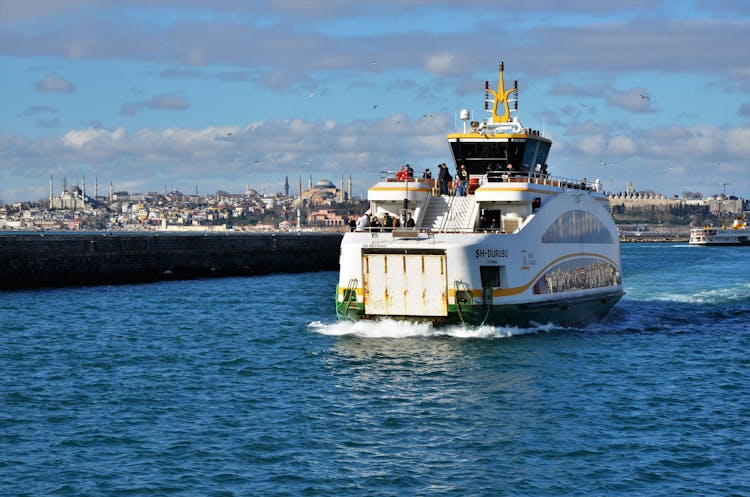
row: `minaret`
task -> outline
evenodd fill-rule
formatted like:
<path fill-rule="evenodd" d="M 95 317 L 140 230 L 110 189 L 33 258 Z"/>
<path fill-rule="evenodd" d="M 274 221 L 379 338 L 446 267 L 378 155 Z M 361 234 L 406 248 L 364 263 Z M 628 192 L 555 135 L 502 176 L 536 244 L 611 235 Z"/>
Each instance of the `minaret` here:
<path fill-rule="evenodd" d="M 113 199 L 113 189 L 112 182 L 110 182 L 109 187 L 109 202 L 111 203 Z"/>
<path fill-rule="evenodd" d="M 298 179 L 298 190 L 299 190 L 298 194 L 298 198 L 302 199 L 302 190 L 301 175 Z"/>
<path fill-rule="evenodd" d="M 345 190 L 344 177 L 342 173 L 340 180 L 341 178 L 341 187 L 339 197 L 339 202 L 343 204 L 345 200 Z"/>
<path fill-rule="evenodd" d="M 64 175 L 63 180 L 62 190 L 63 192 L 67 191 L 67 181 L 65 176 Z"/>
<path fill-rule="evenodd" d="M 52 209 L 53 207 L 53 178 L 52 173 L 50 173 L 49 188 L 49 208 Z"/>
<path fill-rule="evenodd" d="M 352 180 L 351 173 L 349 174 L 348 187 L 348 200 L 350 203 L 353 202 L 352 191 Z"/>
<path fill-rule="evenodd" d="M 284 191 L 285 198 L 289 196 L 289 185 L 288 176 L 285 176 Z"/>
<path fill-rule="evenodd" d="M 94 196 L 95 198 L 98 197 L 98 176 L 95 176 L 95 194 Z"/>
<path fill-rule="evenodd" d="M 310 173 L 308 183 L 308 191 L 311 192 L 312 190 L 312 177 Z"/>
<path fill-rule="evenodd" d="M 82 181 L 82 199 L 81 199 L 85 205 L 86 188 L 85 177 L 86 176 L 83 176 Z"/>

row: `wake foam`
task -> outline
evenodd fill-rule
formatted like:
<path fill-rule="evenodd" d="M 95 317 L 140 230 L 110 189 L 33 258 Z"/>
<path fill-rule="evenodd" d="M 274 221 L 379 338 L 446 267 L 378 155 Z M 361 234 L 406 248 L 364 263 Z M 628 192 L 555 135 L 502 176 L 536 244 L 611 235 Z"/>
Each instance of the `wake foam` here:
<path fill-rule="evenodd" d="M 425 337 L 449 337 L 466 339 L 487 338 L 505 338 L 543 331 L 549 331 L 555 328 L 552 324 L 546 324 L 531 328 L 483 326 L 478 327 L 460 326 L 455 325 L 435 327 L 430 323 L 422 323 L 384 319 L 378 320 L 343 321 L 332 323 L 323 323 L 319 321 L 309 323 L 308 328 L 317 333 L 332 336 L 355 336 L 365 338 L 402 338 Z"/>
<path fill-rule="evenodd" d="M 680 303 L 709 304 L 719 305 L 726 304 L 739 304 L 750 301 L 750 283 L 740 283 L 735 285 L 723 288 L 707 289 L 698 289 L 689 293 L 683 292 L 663 292 L 653 295 L 653 300 L 664 301 L 668 301 Z"/>

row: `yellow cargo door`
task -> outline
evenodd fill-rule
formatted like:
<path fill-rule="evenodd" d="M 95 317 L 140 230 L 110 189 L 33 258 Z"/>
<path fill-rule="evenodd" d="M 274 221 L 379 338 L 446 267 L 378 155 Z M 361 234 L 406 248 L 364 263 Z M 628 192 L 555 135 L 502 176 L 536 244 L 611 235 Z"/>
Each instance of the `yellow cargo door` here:
<path fill-rule="evenodd" d="M 444 253 L 363 253 L 363 273 L 365 313 L 369 315 L 396 316 L 447 316 L 447 290 L 446 257 Z"/>

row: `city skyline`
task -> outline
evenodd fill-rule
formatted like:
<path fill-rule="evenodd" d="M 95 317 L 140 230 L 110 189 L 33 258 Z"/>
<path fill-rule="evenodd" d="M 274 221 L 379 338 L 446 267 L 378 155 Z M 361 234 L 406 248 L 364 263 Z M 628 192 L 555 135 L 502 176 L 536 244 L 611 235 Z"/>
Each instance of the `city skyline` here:
<path fill-rule="evenodd" d="M 189 194 L 187 189 L 176 188 L 172 185 L 162 185 L 162 189 L 156 189 L 140 191 L 130 191 L 116 188 L 111 181 L 105 184 L 106 190 L 106 195 L 100 195 L 99 190 L 100 184 L 98 176 L 95 176 L 93 182 L 94 186 L 87 189 L 85 176 L 81 178 L 74 178 L 69 182 L 66 175 L 56 178 L 51 173 L 48 178 L 48 185 L 47 198 L 77 189 L 84 195 L 91 198 L 110 196 L 114 193 L 122 192 L 143 194 L 150 193 L 179 193 L 189 195 L 193 193 L 197 196 L 208 196 L 213 195 L 220 191 L 235 195 L 244 193 L 226 188 L 220 188 L 210 191 L 200 191 L 198 184 L 194 185 L 194 191 Z M 303 191 L 308 191 L 324 182 L 329 182 L 336 187 L 337 191 L 345 192 L 348 198 L 355 198 L 352 187 L 353 183 L 351 175 L 345 178 L 342 174 L 338 183 L 325 177 L 315 180 L 310 172 L 305 183 L 306 188 L 302 188 L 303 182 L 301 173 L 297 178 L 297 187 L 293 192 L 287 174 L 282 183 L 282 191 L 266 192 L 265 184 L 257 185 L 246 184 L 244 192 L 254 191 L 262 195 L 278 195 L 300 197 Z M 41 198 L 32 200 L 30 202 L 45 200 Z"/>
<path fill-rule="evenodd" d="M 585 0 L 565 4 L 536 0 L 520 5 L 460 5 L 447 1 L 349 2 L 326 0 L 312 4 L 274 2 L 176 3 L 166 0 L 121 2 L 74 0 L 63 2 L 5 0 L 0 8 L 0 198 L 7 203 L 38 200 L 47 196 L 47 176 L 98 177 L 129 191 L 160 191 L 165 184 L 187 192 L 198 186 L 203 193 L 257 184 L 281 193 L 285 176 L 327 178 L 336 183 L 340 174 L 355 177 L 354 192 L 365 192 L 381 172 L 409 162 L 418 171 L 452 159 L 444 136 L 460 127 L 459 109 L 469 109 L 474 120 L 485 119 L 482 109 L 484 80 L 496 85 L 498 60 L 505 60 L 506 81 L 519 81 L 520 121 L 553 139 L 549 172 L 562 177 L 599 179 L 607 191 L 623 191 L 629 180 L 638 188 L 673 195 L 687 191 L 750 197 L 750 66 L 745 48 L 750 42 L 750 4 L 737 0 L 720 3 L 646 0 L 623 6 Z"/>

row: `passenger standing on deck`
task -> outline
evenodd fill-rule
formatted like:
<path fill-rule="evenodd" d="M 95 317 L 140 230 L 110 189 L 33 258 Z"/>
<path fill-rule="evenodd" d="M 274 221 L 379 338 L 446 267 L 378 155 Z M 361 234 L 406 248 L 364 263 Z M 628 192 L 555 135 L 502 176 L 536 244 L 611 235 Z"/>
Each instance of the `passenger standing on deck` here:
<path fill-rule="evenodd" d="M 438 177 L 440 186 L 440 195 L 449 195 L 448 184 L 448 178 L 447 180 L 448 173 L 447 166 L 443 164 L 438 165 L 439 171 Z"/>
<path fill-rule="evenodd" d="M 357 219 L 356 224 L 356 230 L 359 231 L 366 231 L 366 230 L 370 225 L 370 221 L 369 217 L 366 213 Z M 377 217 L 372 220 L 377 221 Z"/>
<path fill-rule="evenodd" d="M 411 181 L 412 180 L 414 176 L 414 172 L 412 166 L 411 168 L 410 164 L 406 164 L 406 167 L 407 179 Z"/>
<path fill-rule="evenodd" d="M 372 231 L 380 231 L 381 225 L 376 215 L 372 218 L 372 222 L 370 224 L 371 229 L 372 227 Z"/>
<path fill-rule="evenodd" d="M 460 196 L 466 196 L 468 191 L 469 179 L 469 175 L 466 169 L 464 164 L 461 165 L 457 172 L 457 176 L 459 184 L 461 191 Z"/>
<path fill-rule="evenodd" d="M 464 195 L 462 183 L 461 184 L 460 171 L 461 171 L 460 166 L 457 166 L 455 173 L 455 180 L 453 185 L 454 189 L 453 194 L 456 196 L 462 196 Z"/>
<path fill-rule="evenodd" d="M 392 221 L 390 215 L 386 212 L 383 217 L 383 220 L 382 225 L 384 229 L 384 231 L 388 232 L 392 230 Z"/>
<path fill-rule="evenodd" d="M 406 227 L 410 228 L 414 228 L 415 226 L 415 222 L 411 214 L 412 213 L 407 213 L 406 216 Z"/>
<path fill-rule="evenodd" d="M 426 179 L 430 179 L 432 178 L 432 174 L 429 168 L 426 168 L 423 174 L 423 178 Z"/>

